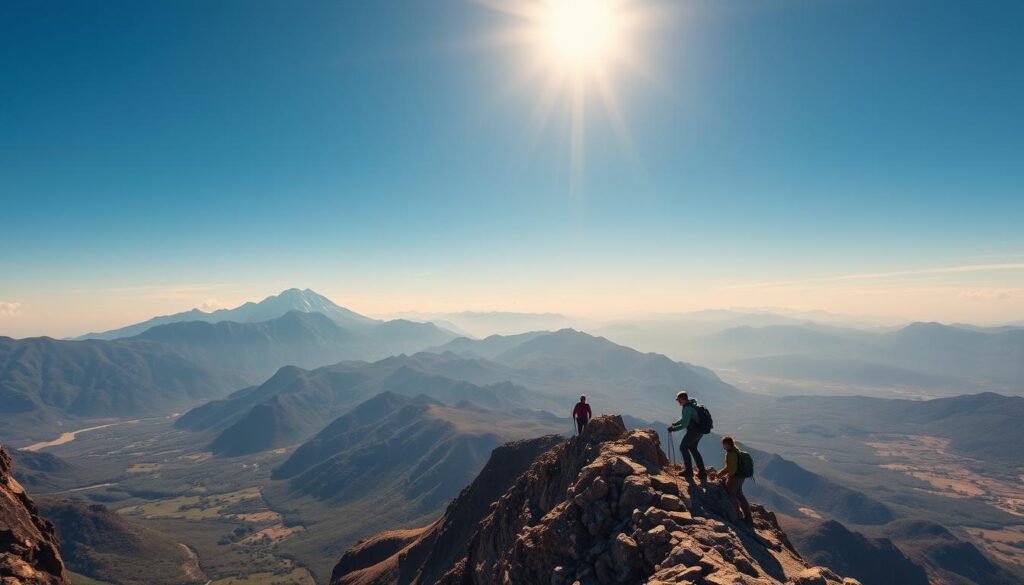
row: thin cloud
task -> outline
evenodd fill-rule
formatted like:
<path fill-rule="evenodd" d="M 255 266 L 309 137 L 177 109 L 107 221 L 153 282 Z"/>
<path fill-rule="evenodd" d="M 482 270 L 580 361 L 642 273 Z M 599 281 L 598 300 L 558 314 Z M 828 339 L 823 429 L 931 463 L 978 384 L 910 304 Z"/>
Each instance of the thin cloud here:
<path fill-rule="evenodd" d="M 988 264 L 964 265 L 890 272 L 868 273 L 859 273 L 830 277 L 785 281 L 778 281 L 732 285 L 722 287 L 727 290 L 732 290 L 785 287 L 797 285 L 834 283 L 839 282 L 881 280 L 914 276 L 945 274 L 955 274 L 985 272 L 1024 271 L 1024 263 L 997 263 Z"/>
<path fill-rule="evenodd" d="M 10 302 L 0 301 L 0 316 L 8 317 L 21 315 L 23 312 L 25 307 L 22 303 L 16 302 Z"/>

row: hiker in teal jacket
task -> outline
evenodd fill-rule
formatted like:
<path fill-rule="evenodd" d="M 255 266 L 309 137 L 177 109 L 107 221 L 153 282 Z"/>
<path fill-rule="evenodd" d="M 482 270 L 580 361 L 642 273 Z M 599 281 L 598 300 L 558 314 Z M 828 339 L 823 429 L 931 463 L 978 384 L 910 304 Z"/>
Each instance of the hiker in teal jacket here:
<path fill-rule="evenodd" d="M 703 435 L 698 426 L 700 416 L 697 410 L 697 401 L 690 399 L 684 390 L 676 394 L 676 400 L 682 409 L 680 419 L 668 427 L 669 432 L 674 432 L 680 430 L 686 430 L 680 444 L 680 450 L 684 464 L 683 474 L 687 479 L 691 479 L 693 475 L 692 463 L 691 459 L 696 462 L 699 477 L 702 483 L 706 483 L 707 477 L 703 459 L 698 449 L 698 445 Z"/>

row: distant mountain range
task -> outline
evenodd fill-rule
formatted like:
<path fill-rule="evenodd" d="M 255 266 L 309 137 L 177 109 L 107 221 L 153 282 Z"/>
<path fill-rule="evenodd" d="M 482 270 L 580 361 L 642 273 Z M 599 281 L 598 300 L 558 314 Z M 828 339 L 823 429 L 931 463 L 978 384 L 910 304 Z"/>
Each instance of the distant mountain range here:
<path fill-rule="evenodd" d="M 779 379 L 810 382 L 843 383 L 856 387 L 872 386 L 885 389 L 919 388 L 933 395 L 952 395 L 981 390 L 991 390 L 1024 395 L 1024 329 L 1008 327 L 988 328 L 943 325 L 936 323 L 914 323 L 893 331 L 867 331 L 809 324 L 797 325 L 746 326 L 729 329 L 699 338 L 699 353 L 708 362 L 736 367 L 742 372 Z"/>
<path fill-rule="evenodd" d="M 283 315 L 267 321 L 249 323 L 188 321 L 158 325 L 124 341 L 147 341 L 167 345 L 197 363 L 236 374 L 251 382 L 264 381 L 280 367 L 287 365 L 313 368 L 346 360 L 377 360 L 388 356 L 417 351 L 452 339 L 455 335 L 432 324 L 399 320 L 375 323 L 354 329 L 343 327 L 322 313 L 291 310 Z"/>
<path fill-rule="evenodd" d="M 724 382 L 710 369 L 672 360 L 661 354 L 640 352 L 605 339 L 570 329 L 554 332 L 536 332 L 504 337 L 492 336 L 482 340 L 457 339 L 429 351 L 453 353 L 468 359 L 485 360 L 498 366 L 489 368 L 515 383 L 570 400 L 583 393 L 599 411 L 623 411 L 651 419 L 670 416 L 678 409 L 674 402 L 675 392 L 685 388 L 695 397 L 711 406 L 725 405 L 749 395 Z"/>
<path fill-rule="evenodd" d="M 292 289 L 260 302 L 211 313 L 195 311 L 153 319 L 145 323 L 98 335 L 103 339 L 57 340 L 46 338 L 13 339 L 0 337 L 0 398 L 5 406 L 0 412 L 0 437 L 20 439 L 39 438 L 68 420 L 71 431 L 83 427 L 86 420 L 166 414 L 199 401 L 219 398 L 234 390 L 267 380 L 281 367 L 294 365 L 312 368 L 354 359 L 376 360 L 445 343 L 457 336 L 432 324 L 401 320 L 379 321 L 360 316 L 309 290 Z"/>
<path fill-rule="evenodd" d="M 511 335 L 540 330 L 556 330 L 571 327 L 578 327 L 585 323 L 581 320 L 555 313 L 533 313 L 496 311 L 490 312 L 462 311 L 464 312 L 432 313 L 409 312 L 395 314 L 396 318 L 405 318 L 417 321 L 429 321 L 447 329 L 461 333 L 466 336 L 481 337 L 492 335 Z"/>
<path fill-rule="evenodd" d="M 197 309 L 171 315 L 155 317 L 144 322 L 100 333 L 89 333 L 77 339 L 114 339 L 136 336 L 155 326 L 190 321 L 213 323 L 228 321 L 239 323 L 251 323 L 267 321 L 278 318 L 291 311 L 322 314 L 342 326 L 356 330 L 366 327 L 370 327 L 380 322 L 339 306 L 325 297 L 309 289 L 302 290 L 293 288 L 284 291 L 278 295 L 268 297 L 258 303 L 248 302 L 238 307 L 207 312 Z"/>
<path fill-rule="evenodd" d="M 448 404 L 467 400 L 489 409 L 550 411 L 566 417 L 580 393 L 587 393 L 598 412 L 631 406 L 631 411 L 673 417 L 678 411 L 673 394 L 684 386 L 710 405 L 722 405 L 748 395 L 720 381 L 711 371 L 673 361 L 657 354 L 645 354 L 577 331 L 565 330 L 553 333 L 534 333 L 505 338 L 493 337 L 478 341 L 461 338 L 419 355 L 392 357 L 372 363 L 351 361 L 309 371 L 291 366 L 282 368 L 267 381 L 191 410 L 175 423 L 181 429 L 216 433 L 210 448 L 220 455 L 239 455 L 291 445 L 310 437 L 330 420 L 364 400 L 385 391 L 412 396 L 422 394 Z"/>
<path fill-rule="evenodd" d="M 206 313 L 197 309 L 173 315 L 154 318 L 142 323 L 99 334 L 87 334 L 84 338 L 157 342 L 168 346 L 198 363 L 240 375 L 251 383 L 263 381 L 282 366 L 316 367 L 353 359 L 374 360 L 403 353 L 410 353 L 451 340 L 458 336 L 433 324 L 404 320 L 380 321 L 363 316 L 336 304 L 311 290 L 290 289 L 256 303 L 246 303 L 236 308 Z"/>

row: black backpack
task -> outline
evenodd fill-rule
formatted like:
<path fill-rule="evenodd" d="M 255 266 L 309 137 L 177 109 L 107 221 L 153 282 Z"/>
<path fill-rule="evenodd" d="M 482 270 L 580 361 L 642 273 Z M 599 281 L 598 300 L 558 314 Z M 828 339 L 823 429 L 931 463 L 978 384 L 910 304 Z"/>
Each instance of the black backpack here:
<path fill-rule="evenodd" d="M 736 477 L 743 478 L 751 478 L 754 474 L 754 462 L 750 453 L 737 449 L 737 456 L 738 454 Z"/>
<path fill-rule="evenodd" d="M 709 434 L 713 428 L 713 420 L 710 411 L 702 404 L 697 404 L 695 407 L 699 416 L 699 420 L 696 424 L 696 428 L 703 434 Z"/>

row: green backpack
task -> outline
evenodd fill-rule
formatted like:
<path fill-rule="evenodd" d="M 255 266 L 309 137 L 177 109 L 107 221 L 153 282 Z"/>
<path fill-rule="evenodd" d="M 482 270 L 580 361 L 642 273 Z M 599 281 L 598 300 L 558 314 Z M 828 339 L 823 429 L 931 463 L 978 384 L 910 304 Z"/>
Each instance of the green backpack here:
<path fill-rule="evenodd" d="M 737 449 L 737 456 L 738 454 L 736 477 L 743 478 L 751 478 L 754 474 L 754 462 L 750 453 Z"/>

